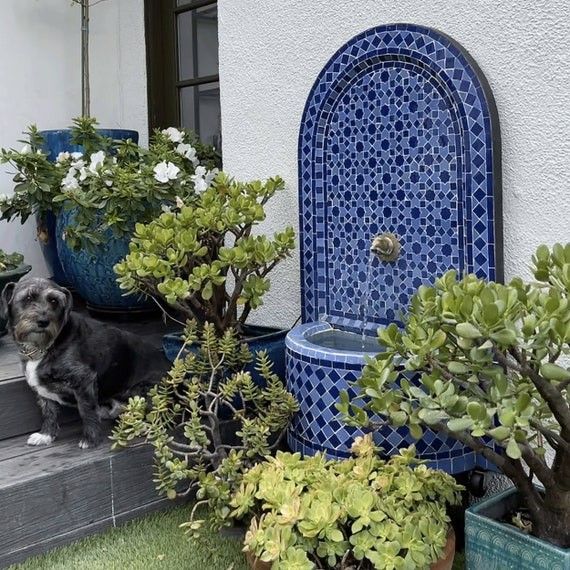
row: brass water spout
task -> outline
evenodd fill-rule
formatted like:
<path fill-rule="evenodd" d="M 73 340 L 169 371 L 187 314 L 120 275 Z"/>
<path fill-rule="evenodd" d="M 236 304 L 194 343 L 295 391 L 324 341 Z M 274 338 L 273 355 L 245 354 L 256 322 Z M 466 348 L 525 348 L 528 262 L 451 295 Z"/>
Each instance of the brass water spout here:
<path fill-rule="evenodd" d="M 393 262 L 399 257 L 401 249 L 401 245 L 396 235 L 390 232 L 386 232 L 377 236 L 373 239 L 370 251 L 380 259 L 386 262 Z"/>

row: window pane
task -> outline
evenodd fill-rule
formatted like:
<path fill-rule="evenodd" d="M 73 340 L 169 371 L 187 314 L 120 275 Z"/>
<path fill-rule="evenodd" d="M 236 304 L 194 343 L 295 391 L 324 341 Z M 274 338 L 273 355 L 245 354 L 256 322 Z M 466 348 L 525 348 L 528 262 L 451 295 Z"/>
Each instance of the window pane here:
<path fill-rule="evenodd" d="M 213 4 L 182 13 L 177 16 L 178 36 L 179 81 L 218 74 L 218 37 L 217 14 L 217 5 Z"/>
<path fill-rule="evenodd" d="M 217 82 L 190 87 L 182 88 L 180 92 L 181 126 L 196 131 L 204 143 L 211 144 L 219 149 L 220 145 L 221 131 L 221 123 L 220 100 L 219 84 Z"/>

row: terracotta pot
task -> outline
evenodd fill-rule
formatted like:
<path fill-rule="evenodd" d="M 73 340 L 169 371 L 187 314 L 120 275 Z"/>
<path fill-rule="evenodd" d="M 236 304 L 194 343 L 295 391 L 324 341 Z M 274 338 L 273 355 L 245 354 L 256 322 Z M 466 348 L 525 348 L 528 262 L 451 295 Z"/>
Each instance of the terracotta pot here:
<path fill-rule="evenodd" d="M 447 541 L 441 558 L 430 566 L 430 570 L 451 570 L 452 568 L 455 554 L 455 549 L 456 537 L 453 528 L 450 528 Z M 250 552 L 246 552 L 246 558 L 249 565 L 252 570 L 271 570 L 271 563 L 264 562 L 258 559 Z"/>
<path fill-rule="evenodd" d="M 430 570 L 451 570 L 453 565 L 455 553 L 456 538 L 455 533 L 452 527 L 450 527 L 446 544 L 441 558 L 430 566 Z"/>

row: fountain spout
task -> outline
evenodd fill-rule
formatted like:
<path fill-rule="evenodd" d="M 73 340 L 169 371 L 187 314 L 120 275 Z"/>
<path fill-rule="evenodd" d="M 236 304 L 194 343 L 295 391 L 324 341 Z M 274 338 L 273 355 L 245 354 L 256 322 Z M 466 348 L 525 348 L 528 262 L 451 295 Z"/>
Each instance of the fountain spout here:
<path fill-rule="evenodd" d="M 385 262 L 393 262 L 399 257 L 401 249 L 401 245 L 396 235 L 390 232 L 386 232 L 375 237 L 372 241 L 370 251 L 381 260 Z"/>

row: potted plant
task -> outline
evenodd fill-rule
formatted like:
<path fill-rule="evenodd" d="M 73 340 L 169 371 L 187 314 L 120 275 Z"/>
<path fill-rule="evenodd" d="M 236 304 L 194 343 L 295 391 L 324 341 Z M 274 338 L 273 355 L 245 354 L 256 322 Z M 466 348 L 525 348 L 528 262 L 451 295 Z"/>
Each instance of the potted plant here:
<path fill-rule="evenodd" d="M 24 256 L 19 253 L 8 254 L 0 249 L 0 294 L 8 283 L 18 281 L 31 270 L 31 266 L 24 263 Z M 7 316 L 2 314 L 0 316 L 0 337 L 7 333 Z"/>
<path fill-rule="evenodd" d="M 354 458 L 346 460 L 327 460 L 323 454 L 302 458 L 299 453 L 279 453 L 252 467 L 244 474 L 237 490 L 231 494 L 225 516 L 231 519 L 244 520 L 248 527 L 243 546 L 251 566 L 256 569 L 355 569 L 451 568 L 454 555 L 454 535 L 446 510 L 446 505 L 458 503 L 461 489 L 450 475 L 428 468 L 415 458 L 415 450 L 410 447 L 388 461 L 380 459 L 370 436 L 356 438 L 353 448 Z M 185 526 L 192 532 L 200 532 L 206 521 L 191 519 Z"/>
<path fill-rule="evenodd" d="M 541 245 L 533 258 L 535 283 L 526 284 L 517 277 L 508 285 L 485 282 L 472 274 L 459 279 L 453 270 L 437 280 L 434 287 L 420 287 L 412 302 L 402 331 L 393 324 L 378 333 L 384 351 L 367 365 L 357 386 L 361 394 L 356 402 L 350 402 L 347 394 L 342 395 L 339 407 L 350 424 L 371 427 L 367 412 L 381 416 L 385 421 L 398 426 L 408 425 L 415 436 L 420 438 L 423 425 L 455 438 L 490 460 L 513 481 L 514 489 L 471 508 L 466 516 L 466 555 L 469 568 L 506 568 L 567 567 L 570 562 L 570 372 L 564 358 L 570 353 L 570 245 L 555 244 L 552 249 Z M 400 375 L 401 367 L 419 373 L 419 382 L 410 382 Z M 513 520 L 527 531 L 526 535 L 511 524 Z M 548 457 L 548 447 L 554 456 Z"/>
<path fill-rule="evenodd" d="M 128 244 L 136 222 L 150 221 L 169 204 L 174 204 L 178 196 L 186 197 L 194 194 L 195 183 L 204 183 L 204 176 L 211 176 L 205 167 L 213 167 L 218 158 L 212 148 L 201 145 L 192 133 L 170 129 L 155 132 L 148 149 L 144 149 L 129 141 L 116 141 L 102 135 L 95 119 L 77 118 L 71 130 L 73 138 L 82 152 L 60 152 L 54 163 L 50 162 L 41 150 L 41 137 L 35 128 L 30 128 L 28 146 L 24 151 L 2 150 L 2 160 L 15 166 L 17 183 L 13 196 L 0 202 L 3 220 L 18 217 L 23 220 L 32 213 L 55 212 L 57 216 L 56 233 L 57 252 L 67 278 L 93 310 L 137 310 L 149 303 L 134 296 L 126 298 L 117 285 L 112 267 L 128 253 Z"/>
<path fill-rule="evenodd" d="M 275 193 L 283 190 L 284 182 L 280 177 L 246 183 L 239 182 L 220 172 L 212 181 L 210 186 L 188 201 L 181 200 L 177 209 L 163 213 L 148 224 L 137 224 L 128 255 L 115 268 L 121 288 L 129 292 L 149 295 L 159 300 L 186 318 L 212 322 L 219 335 L 231 328 L 243 339 L 262 335 L 256 341 L 269 351 L 277 373 L 284 376 L 284 339 L 286 331 L 260 327 L 247 327 L 247 319 L 251 311 L 260 306 L 270 285 L 269 274 L 279 262 L 289 256 L 294 246 L 294 230 L 289 226 L 271 238 L 264 235 L 253 235 L 253 229 L 265 219 L 264 207 Z M 179 336 L 168 336 L 165 341 L 166 355 L 173 359 L 179 351 L 181 342 Z M 260 345 L 252 345 L 254 351 Z"/>
<path fill-rule="evenodd" d="M 274 372 L 267 354 L 257 353 L 257 365 L 264 380 L 264 387 L 257 386 L 243 367 L 254 358 L 246 345 L 240 342 L 235 332 L 230 329 L 219 335 L 214 326 L 207 323 L 199 328 L 195 322 L 188 322 L 184 332 L 184 345 L 196 345 L 196 350 L 187 353 L 181 350 L 169 373 L 160 384 L 152 389 L 147 400 L 139 397 L 130 400 L 113 432 L 114 447 L 124 447 L 137 438 L 144 437 L 154 448 L 157 490 L 171 499 L 196 494 L 199 501 L 193 511 L 206 501 L 211 507 L 211 526 L 217 529 L 230 525 L 227 515 L 229 496 L 237 487 L 245 470 L 253 465 L 277 447 L 293 413 L 297 410 L 297 403 Z"/>

